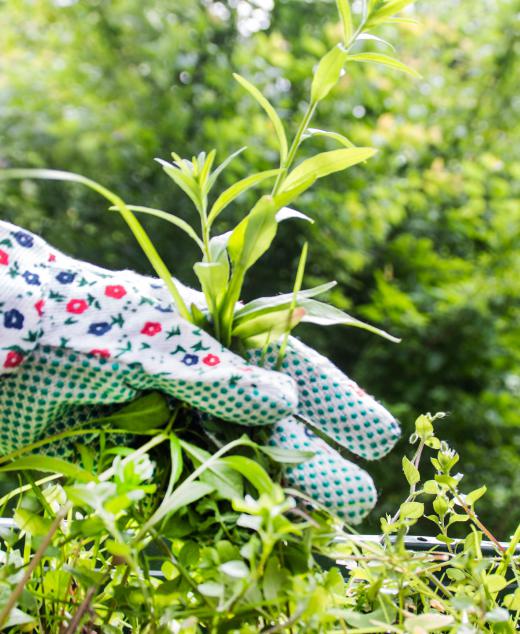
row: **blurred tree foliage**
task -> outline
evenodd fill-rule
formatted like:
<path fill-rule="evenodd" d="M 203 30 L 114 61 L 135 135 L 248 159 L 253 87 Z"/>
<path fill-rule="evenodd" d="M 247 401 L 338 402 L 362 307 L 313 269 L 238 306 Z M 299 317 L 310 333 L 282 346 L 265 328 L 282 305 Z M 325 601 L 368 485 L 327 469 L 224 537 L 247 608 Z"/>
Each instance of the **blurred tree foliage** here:
<path fill-rule="evenodd" d="M 503 539 L 519 520 L 520 478 L 518 399 L 520 388 L 520 233 L 518 120 L 518 0 L 438 0 L 418 4 L 418 25 L 399 28 L 400 56 L 424 77 L 417 82 L 382 67 L 351 67 L 318 115 L 315 126 L 343 132 L 357 144 L 377 146 L 381 151 L 369 164 L 331 178 L 302 198 L 299 209 L 316 217 L 315 226 L 282 227 L 274 253 L 259 266 L 248 290 L 254 295 L 289 289 L 303 234 L 312 234 L 307 284 L 336 278 L 340 284 L 331 301 L 403 337 L 398 347 L 356 330 L 311 330 L 302 333 L 390 407 L 403 422 L 405 437 L 420 411 L 450 411 L 443 433 L 461 451 L 468 480 L 489 485 L 484 517 Z M 18 0 L 0 4 L 2 49 L 0 95 L 2 138 L 0 160 L 3 165 L 49 167 L 75 170 L 111 186 L 129 202 L 173 210 L 190 219 L 189 205 L 153 162 L 155 156 L 167 158 L 172 149 L 185 156 L 215 147 L 221 157 L 247 143 L 249 148 L 228 173 L 228 180 L 244 175 L 252 163 L 256 169 L 270 168 L 275 160 L 273 133 L 263 114 L 230 76 L 234 69 L 251 79 L 275 102 L 286 122 L 296 122 L 309 90 L 302 80 L 319 55 L 339 39 L 333 2 L 293 0 L 222 1 L 160 0 L 145 4 L 139 0 Z M 121 220 L 87 191 L 59 184 L 26 182 L 1 186 L 3 216 L 40 233 L 67 252 L 109 266 L 148 269 Z M 146 224 L 175 273 L 189 283 L 193 251 L 174 230 L 148 218 Z M 392 508 L 402 452 L 398 450 L 371 469 L 383 490 L 382 511 Z M 308 140 L 331 150 L 329 140 Z M 381 45 L 364 41 L 364 48 L 377 50 Z M 249 201 L 233 210 L 243 214 Z"/>

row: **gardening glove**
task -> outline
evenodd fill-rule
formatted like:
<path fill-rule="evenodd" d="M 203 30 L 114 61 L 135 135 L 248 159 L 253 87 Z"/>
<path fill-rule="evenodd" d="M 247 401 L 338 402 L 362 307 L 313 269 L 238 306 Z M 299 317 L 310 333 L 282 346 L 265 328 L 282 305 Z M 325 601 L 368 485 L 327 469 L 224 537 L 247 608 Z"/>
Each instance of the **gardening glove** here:
<path fill-rule="evenodd" d="M 0 221 L 0 454 L 4 454 L 108 412 L 102 405 L 130 402 L 143 390 L 159 390 L 216 417 L 249 425 L 269 424 L 284 418 L 295 409 L 297 397 L 294 380 L 279 373 L 253 366 L 226 349 L 209 335 L 182 318 L 174 311 L 169 294 L 162 283 L 129 271 L 115 273 L 75 260 L 56 251 L 39 238 L 10 224 Z M 198 299 L 199 294 L 184 287 L 183 294 L 188 301 Z"/>
<path fill-rule="evenodd" d="M 0 223 L 0 298 L 4 329 L 0 341 L 0 369 L 2 349 L 6 351 L 2 371 L 13 373 L 0 382 L 0 452 L 4 452 L 107 413 L 106 404 L 122 403 L 137 397 L 138 390 L 159 389 L 217 417 L 242 424 L 273 423 L 269 444 L 315 452 L 315 457 L 296 467 L 286 468 L 286 482 L 355 524 L 375 505 L 376 493 L 370 476 L 337 453 L 299 421 L 289 415 L 300 400 L 299 413 L 345 447 L 369 459 L 384 456 L 398 437 L 398 427 L 390 414 L 322 356 L 290 337 L 281 373 L 273 371 L 279 351 L 273 345 L 264 357 L 258 351 L 250 354 L 252 364 L 267 363 L 267 369 L 252 367 L 225 349 L 205 333 L 184 321 L 173 310 L 169 294 L 161 283 L 128 271 L 114 273 L 74 260 L 56 252 L 34 236 L 5 223 Z M 181 286 L 183 298 L 202 307 L 204 295 Z"/>
<path fill-rule="evenodd" d="M 367 472 L 343 457 L 325 441 L 314 433 L 302 420 L 309 421 L 313 427 L 353 453 L 367 460 L 379 459 L 389 452 L 399 437 L 401 430 L 392 415 L 379 403 L 365 392 L 327 359 L 295 338 L 290 336 L 280 369 L 285 375 L 294 379 L 298 386 L 298 418 L 290 416 L 276 423 L 271 429 L 269 444 L 276 447 L 297 449 L 314 452 L 314 457 L 296 466 L 286 467 L 284 476 L 287 484 L 303 492 L 311 501 L 320 503 L 340 517 L 353 524 L 359 523 L 375 505 L 377 498 L 376 490 L 372 479 Z M 267 351 L 256 350 L 249 354 L 249 361 L 261 364 L 270 370 L 276 366 L 279 354 L 279 344 L 269 346 Z"/>

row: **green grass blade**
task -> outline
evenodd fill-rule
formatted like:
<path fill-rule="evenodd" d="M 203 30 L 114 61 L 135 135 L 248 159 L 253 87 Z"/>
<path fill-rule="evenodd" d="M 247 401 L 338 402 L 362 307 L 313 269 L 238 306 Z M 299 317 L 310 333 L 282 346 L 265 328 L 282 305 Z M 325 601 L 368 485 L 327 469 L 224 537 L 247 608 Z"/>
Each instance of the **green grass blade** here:
<path fill-rule="evenodd" d="M 303 281 L 304 272 L 306 264 L 308 251 L 308 243 L 305 242 L 302 249 L 299 261 L 293 290 L 293 294 L 290 306 L 288 319 L 287 320 L 287 326 L 279 350 L 277 362 L 277 368 L 281 366 L 284 357 L 289 335 L 292 328 L 292 318 L 296 308 L 298 299 L 298 294 L 301 289 Z"/>
<path fill-rule="evenodd" d="M 295 189 L 310 181 L 315 180 L 336 172 L 341 171 L 368 159 L 376 153 L 375 149 L 367 147 L 358 147 L 356 148 L 334 150 L 318 154 L 300 163 L 287 177 L 283 183 L 282 188 L 282 193 Z"/>
<path fill-rule="evenodd" d="M 135 212 L 143 213 L 160 218 L 176 226 L 182 230 L 199 246 L 202 251 L 204 250 L 204 245 L 201 239 L 197 235 L 193 228 L 184 220 L 172 214 L 159 209 L 136 205 L 127 205 L 128 209 Z M 112 206 L 109 210 L 117 210 L 117 207 Z"/>
<path fill-rule="evenodd" d="M 280 156 L 282 163 L 286 159 L 288 152 L 288 144 L 284 128 L 281 120 L 273 107 L 269 102 L 256 87 L 243 77 L 238 74 L 234 73 L 233 76 L 237 82 L 241 84 L 259 104 L 264 110 L 273 124 L 278 139 L 280 151 Z"/>
<path fill-rule="evenodd" d="M 95 477 L 90 473 L 74 464 L 59 458 L 35 455 L 21 458 L 7 465 L 0 467 L 0 472 L 18 472 L 27 470 L 34 471 L 58 473 L 82 482 L 87 482 L 94 481 Z"/>
<path fill-rule="evenodd" d="M 190 314 L 179 292 L 167 267 L 140 223 L 121 198 L 95 181 L 74 173 L 58 170 L 36 169 L 7 169 L 0 171 L 0 179 L 35 179 L 65 181 L 78 183 L 84 185 L 97 192 L 115 206 L 126 222 L 157 274 L 164 282 L 172 296 L 182 317 L 191 322 Z"/>
<path fill-rule="evenodd" d="M 210 211 L 208 218 L 209 227 L 222 211 L 236 198 L 241 194 L 251 188 L 255 185 L 267 179 L 278 175 L 282 170 L 278 169 L 274 169 L 257 173 L 247 177 L 235 183 L 227 189 L 217 198 Z"/>
<path fill-rule="evenodd" d="M 381 53 L 366 52 L 352 55 L 349 55 L 347 61 L 350 61 L 366 63 L 377 63 L 399 71 L 409 75 L 415 78 L 421 78 L 420 74 L 412 68 L 392 57 Z"/>

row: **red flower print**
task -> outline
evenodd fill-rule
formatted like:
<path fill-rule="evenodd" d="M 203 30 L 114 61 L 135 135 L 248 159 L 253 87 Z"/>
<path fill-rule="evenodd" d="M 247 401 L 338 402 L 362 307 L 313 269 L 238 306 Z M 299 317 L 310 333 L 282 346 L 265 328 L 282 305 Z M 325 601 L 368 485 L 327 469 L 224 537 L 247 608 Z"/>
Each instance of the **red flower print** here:
<path fill-rule="evenodd" d="M 4 362 L 3 367 L 6 368 L 13 368 L 19 366 L 22 362 L 24 357 L 21 353 L 14 351 L 9 351 Z"/>
<path fill-rule="evenodd" d="M 4 251 L 0 249 L 0 265 L 8 265 L 9 261 L 9 257 L 7 253 Z"/>
<path fill-rule="evenodd" d="M 53 254 L 49 254 L 48 260 L 49 262 L 53 262 L 56 261 L 56 256 Z"/>
<path fill-rule="evenodd" d="M 109 358 L 110 354 L 109 350 L 105 349 L 94 349 L 90 351 L 90 354 L 94 356 L 98 356 L 102 358 Z"/>
<path fill-rule="evenodd" d="M 88 303 L 84 300 L 80 299 L 71 299 L 67 304 L 66 308 L 67 312 L 75 314 L 81 314 L 86 311 L 88 307 Z"/>
<path fill-rule="evenodd" d="M 203 358 L 203 363 L 206 365 L 211 366 L 215 366 L 219 364 L 221 359 L 217 356 L 213 354 L 209 354 Z"/>
<path fill-rule="evenodd" d="M 142 334 L 149 336 L 154 336 L 162 331 L 162 327 L 160 323 L 156 322 L 146 322 L 144 326 L 141 331 L 141 335 Z"/>
<path fill-rule="evenodd" d="M 34 305 L 34 309 L 35 308 L 39 316 L 42 316 L 43 314 L 43 307 L 45 303 L 43 299 L 39 299 Z"/>
<path fill-rule="evenodd" d="M 120 299 L 126 295 L 127 293 L 126 289 L 120 285 L 108 285 L 105 289 L 105 296 L 113 298 Z"/>

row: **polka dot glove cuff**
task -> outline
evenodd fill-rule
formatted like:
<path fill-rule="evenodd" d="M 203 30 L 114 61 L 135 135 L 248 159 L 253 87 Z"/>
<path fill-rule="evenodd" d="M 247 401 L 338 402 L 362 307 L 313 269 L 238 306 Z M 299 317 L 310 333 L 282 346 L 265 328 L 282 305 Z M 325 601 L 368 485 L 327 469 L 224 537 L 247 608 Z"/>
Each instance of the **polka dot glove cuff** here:
<path fill-rule="evenodd" d="M 85 420 L 92 416 L 92 406 L 128 402 L 142 390 L 158 389 L 222 419 L 252 425 L 274 423 L 291 413 L 296 407 L 295 381 L 282 374 L 253 366 L 224 348 L 206 333 L 184 320 L 173 310 L 168 293 L 159 281 L 128 271 L 114 273 L 73 259 L 55 251 L 39 238 L 8 223 L 0 222 L 0 375 L 0 453 L 5 453 L 59 430 L 59 422 L 64 419 Z M 199 294 L 189 289 L 182 289 L 189 302 L 200 300 Z"/>

